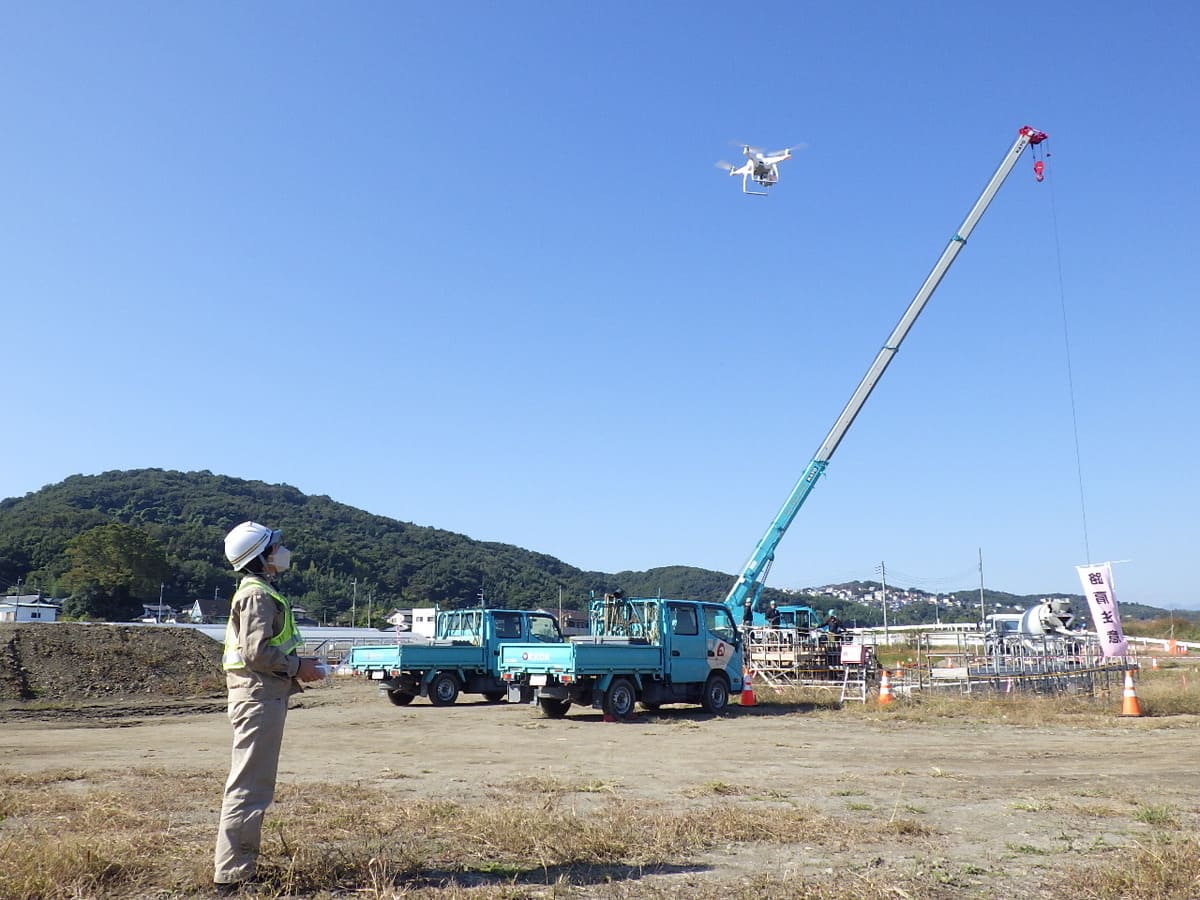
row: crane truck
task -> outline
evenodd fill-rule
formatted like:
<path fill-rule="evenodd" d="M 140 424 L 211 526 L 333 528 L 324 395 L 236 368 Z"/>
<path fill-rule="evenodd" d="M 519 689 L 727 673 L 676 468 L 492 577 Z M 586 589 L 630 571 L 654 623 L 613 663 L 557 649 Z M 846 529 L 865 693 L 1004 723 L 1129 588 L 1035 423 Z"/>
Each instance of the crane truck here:
<path fill-rule="evenodd" d="M 632 715 L 636 701 L 652 709 L 669 702 L 698 702 L 711 712 L 722 712 L 730 693 L 743 689 L 743 654 L 751 649 L 734 623 L 739 616 L 747 629 L 755 623 L 760 595 L 780 541 L 917 319 L 1025 149 L 1046 141 L 1047 134 L 1027 126 L 1020 128 L 1016 139 L 905 311 L 735 581 L 723 604 L 681 600 L 631 600 L 612 594 L 593 604 L 590 635 L 562 644 L 507 643 L 500 648 L 499 671 L 511 701 L 539 702 L 545 716 L 562 717 L 573 703 L 589 704 L 618 719 Z M 1042 178 L 1043 164 L 1039 160 L 1033 169 L 1038 180 Z"/>

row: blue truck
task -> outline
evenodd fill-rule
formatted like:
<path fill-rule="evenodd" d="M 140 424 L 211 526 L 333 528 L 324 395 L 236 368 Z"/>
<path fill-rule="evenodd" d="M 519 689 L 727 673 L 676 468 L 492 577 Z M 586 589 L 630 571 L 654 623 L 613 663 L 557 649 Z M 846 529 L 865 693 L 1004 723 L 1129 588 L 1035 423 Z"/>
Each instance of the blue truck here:
<path fill-rule="evenodd" d="M 461 693 L 481 694 L 490 702 L 499 702 L 505 698 L 508 686 L 500 679 L 498 665 L 502 647 L 511 642 L 540 646 L 563 641 L 563 637 L 557 621 L 551 614 L 525 610 L 471 608 L 438 612 L 432 640 L 391 645 L 353 647 L 342 664 L 352 672 L 379 683 L 381 693 L 396 706 L 407 706 L 418 696 L 426 696 L 435 707 L 453 705 Z"/>
<path fill-rule="evenodd" d="M 744 690 L 743 639 L 728 608 L 724 604 L 688 600 L 632 599 L 615 592 L 592 602 L 590 609 L 590 634 L 559 643 L 506 643 L 500 646 L 499 677 L 507 684 L 509 702 L 537 703 L 546 717 L 563 718 L 572 705 L 597 708 L 616 720 L 631 718 L 638 703 L 651 711 L 670 703 L 697 703 L 710 713 L 722 713 L 728 705 L 730 694 Z"/>

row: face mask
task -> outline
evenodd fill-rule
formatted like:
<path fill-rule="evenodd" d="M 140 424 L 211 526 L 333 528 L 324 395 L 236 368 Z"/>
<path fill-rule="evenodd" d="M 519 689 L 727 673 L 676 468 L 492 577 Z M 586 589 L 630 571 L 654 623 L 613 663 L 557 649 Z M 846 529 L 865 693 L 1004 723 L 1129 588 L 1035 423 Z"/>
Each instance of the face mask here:
<path fill-rule="evenodd" d="M 279 545 L 273 551 L 268 560 L 271 566 L 278 572 L 286 571 L 290 566 L 291 553 L 285 546 Z"/>

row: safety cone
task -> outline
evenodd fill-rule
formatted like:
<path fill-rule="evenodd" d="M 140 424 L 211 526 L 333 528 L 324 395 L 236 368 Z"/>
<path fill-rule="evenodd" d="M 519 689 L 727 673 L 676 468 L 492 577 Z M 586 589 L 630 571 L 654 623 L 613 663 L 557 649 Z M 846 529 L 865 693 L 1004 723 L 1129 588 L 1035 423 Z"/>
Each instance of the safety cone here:
<path fill-rule="evenodd" d="M 1157 656 L 1153 656 L 1151 662 L 1151 668 L 1155 670 L 1159 669 L 1159 662 Z"/>
<path fill-rule="evenodd" d="M 752 685 L 754 673 L 753 669 L 748 665 L 744 667 L 743 688 L 740 699 L 740 705 L 745 707 L 757 705 L 757 700 Z"/>
<path fill-rule="evenodd" d="M 893 702 L 893 698 L 888 671 L 886 669 L 882 671 L 878 699 L 878 705 L 883 706 Z"/>
<path fill-rule="evenodd" d="M 1135 692 L 1131 670 L 1127 670 L 1125 676 L 1122 710 L 1121 717 L 1138 717 L 1142 716 L 1138 699 Z"/>

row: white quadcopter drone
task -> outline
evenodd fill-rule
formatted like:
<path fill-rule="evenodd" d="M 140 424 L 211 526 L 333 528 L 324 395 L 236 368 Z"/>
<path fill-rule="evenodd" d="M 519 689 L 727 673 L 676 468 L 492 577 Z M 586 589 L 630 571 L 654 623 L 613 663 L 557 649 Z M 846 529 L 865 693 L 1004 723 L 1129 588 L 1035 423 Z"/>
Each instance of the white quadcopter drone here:
<path fill-rule="evenodd" d="M 791 158 L 793 146 L 770 153 L 748 145 L 742 145 L 742 152 L 746 157 L 746 162 L 736 167 L 726 161 L 720 161 L 716 165 L 733 176 L 742 175 L 742 193 L 761 196 L 766 196 L 770 188 L 777 183 L 779 178 L 778 164 Z M 752 183 L 762 189 L 757 191 L 751 188 Z"/>

